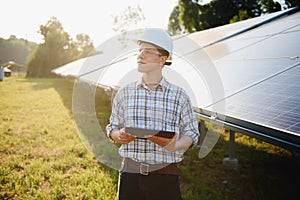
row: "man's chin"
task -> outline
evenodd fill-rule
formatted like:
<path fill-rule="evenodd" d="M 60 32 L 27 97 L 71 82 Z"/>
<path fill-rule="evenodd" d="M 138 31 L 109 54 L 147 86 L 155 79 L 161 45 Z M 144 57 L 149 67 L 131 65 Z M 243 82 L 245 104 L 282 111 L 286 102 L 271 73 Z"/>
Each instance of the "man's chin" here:
<path fill-rule="evenodd" d="M 138 66 L 138 72 L 142 72 L 141 73 L 145 72 L 145 68 L 144 70 L 142 66 Z"/>
<path fill-rule="evenodd" d="M 149 64 L 139 63 L 138 66 L 138 71 L 140 72 L 144 72 L 148 65 Z"/>

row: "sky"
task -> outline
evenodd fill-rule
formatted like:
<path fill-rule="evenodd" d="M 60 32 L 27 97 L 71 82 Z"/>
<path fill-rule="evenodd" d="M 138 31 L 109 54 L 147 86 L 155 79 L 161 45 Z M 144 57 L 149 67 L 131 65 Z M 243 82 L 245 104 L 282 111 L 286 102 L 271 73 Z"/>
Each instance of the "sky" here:
<path fill-rule="evenodd" d="M 167 29 L 168 20 L 169 16 L 173 9 L 178 4 L 178 0 L 118 0 L 120 1 L 112 0 L 105 1 L 101 0 L 2 0 L 0 4 L 1 5 L 0 20 L 0 38 L 8 39 L 10 35 L 14 35 L 18 38 L 22 38 L 39 43 L 43 42 L 42 37 L 38 32 L 40 25 L 45 25 L 50 18 L 50 17 L 55 16 L 64 28 L 64 30 L 70 34 L 72 38 L 75 38 L 76 34 L 83 33 L 89 35 L 93 41 L 95 46 L 99 45 L 104 41 L 110 38 L 117 33 L 112 30 L 113 24 L 113 16 L 119 16 L 129 5 L 133 8 L 141 7 L 145 19 L 139 26 L 133 28 L 146 28 L 155 27 Z"/>

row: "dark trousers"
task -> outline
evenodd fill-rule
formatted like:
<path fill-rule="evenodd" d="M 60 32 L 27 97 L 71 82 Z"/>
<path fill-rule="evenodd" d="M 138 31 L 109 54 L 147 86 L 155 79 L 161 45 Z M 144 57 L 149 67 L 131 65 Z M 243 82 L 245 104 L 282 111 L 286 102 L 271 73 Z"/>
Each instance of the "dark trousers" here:
<path fill-rule="evenodd" d="M 154 174 L 144 175 L 137 173 L 120 172 L 119 178 L 118 195 L 118 200 L 181 200 L 180 183 L 179 176 L 174 175 L 158 174 Z"/>

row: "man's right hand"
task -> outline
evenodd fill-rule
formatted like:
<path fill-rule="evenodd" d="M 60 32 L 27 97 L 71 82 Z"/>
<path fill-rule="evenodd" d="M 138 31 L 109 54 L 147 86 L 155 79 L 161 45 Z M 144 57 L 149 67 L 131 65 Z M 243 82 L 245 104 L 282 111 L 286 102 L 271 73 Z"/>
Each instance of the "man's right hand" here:
<path fill-rule="evenodd" d="M 116 142 L 123 144 L 127 144 L 134 140 L 136 137 L 130 134 L 131 133 L 126 133 L 124 128 L 120 129 L 116 129 L 112 130 L 112 132 L 110 134 L 111 139 L 115 141 Z"/>

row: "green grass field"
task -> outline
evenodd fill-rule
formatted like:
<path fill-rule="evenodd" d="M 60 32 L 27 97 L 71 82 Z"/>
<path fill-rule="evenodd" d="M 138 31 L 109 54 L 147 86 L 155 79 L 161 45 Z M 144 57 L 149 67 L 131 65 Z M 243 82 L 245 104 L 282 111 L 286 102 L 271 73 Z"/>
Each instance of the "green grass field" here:
<path fill-rule="evenodd" d="M 9 199 L 102 199 L 106 200 L 115 199 L 116 193 L 118 172 L 99 163 L 85 147 L 79 137 L 72 116 L 72 81 L 61 79 L 27 79 L 20 77 L 9 77 L 0 82 L 0 200 Z M 299 156 L 278 147 L 238 134 L 236 138 L 236 157 L 240 163 L 237 170 L 226 169 L 222 163 L 224 157 L 228 157 L 228 134 L 224 132 L 213 150 L 203 159 L 198 158 L 198 149 L 189 150 L 184 161 L 179 165 L 183 172 L 181 179 L 183 196 L 185 200 L 232 199 L 292 199 L 293 194 L 299 197 L 298 191 L 300 180 Z M 98 111 L 99 122 L 105 124 L 109 115 L 108 110 Z M 98 102 L 98 107 L 102 103 L 107 106 L 107 102 Z"/>

